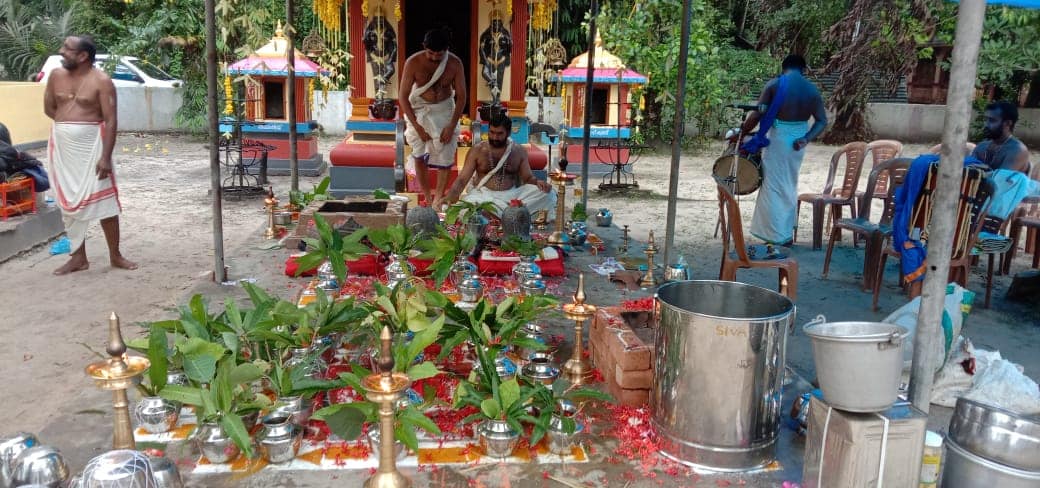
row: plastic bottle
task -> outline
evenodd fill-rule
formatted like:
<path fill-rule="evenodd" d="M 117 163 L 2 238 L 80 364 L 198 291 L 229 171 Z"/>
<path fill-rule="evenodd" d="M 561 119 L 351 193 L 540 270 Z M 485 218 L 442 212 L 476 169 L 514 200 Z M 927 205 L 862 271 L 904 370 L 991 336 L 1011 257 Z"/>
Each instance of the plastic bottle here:
<path fill-rule="evenodd" d="M 932 488 L 936 487 L 941 470 L 943 437 L 937 433 L 932 431 L 926 431 L 924 450 L 922 460 L 919 488 Z"/>

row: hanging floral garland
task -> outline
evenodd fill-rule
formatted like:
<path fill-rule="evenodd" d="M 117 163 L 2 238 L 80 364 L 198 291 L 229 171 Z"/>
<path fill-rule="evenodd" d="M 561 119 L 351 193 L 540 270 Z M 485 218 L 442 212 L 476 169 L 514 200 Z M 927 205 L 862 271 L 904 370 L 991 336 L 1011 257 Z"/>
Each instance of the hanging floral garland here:
<path fill-rule="evenodd" d="M 341 22 L 343 7 L 343 0 L 314 0 L 313 7 L 313 11 L 318 16 L 325 28 L 331 31 L 339 31 L 341 28 Z"/>
<path fill-rule="evenodd" d="M 224 81 L 225 103 L 224 113 L 227 115 L 233 115 L 234 110 L 233 101 L 233 95 L 231 75 L 225 71 Z"/>
<path fill-rule="evenodd" d="M 532 17 L 530 22 L 533 29 L 542 31 L 546 31 L 551 27 L 552 21 L 552 11 L 555 9 L 549 5 L 551 1 L 555 4 L 555 0 L 539 0 L 534 5 Z"/>

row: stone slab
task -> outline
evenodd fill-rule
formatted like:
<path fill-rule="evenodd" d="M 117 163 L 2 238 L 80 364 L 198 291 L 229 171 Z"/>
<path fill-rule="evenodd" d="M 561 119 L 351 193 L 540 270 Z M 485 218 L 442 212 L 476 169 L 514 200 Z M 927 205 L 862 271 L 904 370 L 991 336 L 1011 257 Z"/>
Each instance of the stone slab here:
<path fill-rule="evenodd" d="M 404 224 L 407 210 L 407 200 L 393 198 L 389 200 L 376 200 L 372 195 L 356 195 L 337 200 L 315 201 L 310 203 L 301 213 L 293 234 L 283 241 L 286 249 L 296 249 L 303 237 L 316 237 L 317 233 L 314 227 L 314 213 L 320 213 L 334 229 L 345 225 L 352 227 L 357 226 L 372 229 L 383 229 L 395 224 Z"/>
<path fill-rule="evenodd" d="M 38 207 L 38 213 L 12 217 L 5 221 L 0 223 L 0 262 L 3 262 L 37 245 L 45 243 L 64 232 L 60 208 L 44 205 Z"/>

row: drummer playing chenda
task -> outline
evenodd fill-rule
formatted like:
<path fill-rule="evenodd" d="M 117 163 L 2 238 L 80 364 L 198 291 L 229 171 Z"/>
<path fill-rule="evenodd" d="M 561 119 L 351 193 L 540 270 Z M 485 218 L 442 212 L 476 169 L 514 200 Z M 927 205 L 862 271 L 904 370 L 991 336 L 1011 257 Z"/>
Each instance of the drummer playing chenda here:
<path fill-rule="evenodd" d="M 806 146 L 823 132 L 827 123 L 824 102 L 816 86 L 802 75 L 808 66 L 802 56 L 791 54 L 782 61 L 782 74 L 766 83 L 758 102 L 758 109 L 750 112 L 741 127 L 741 133 L 748 133 L 761 124 L 755 136 L 740 149 L 753 153 L 761 151 L 764 178 L 758 194 L 750 230 L 753 235 L 769 244 L 791 245 L 797 223 L 797 189 L 798 177 Z M 814 121 L 810 129 L 808 121 L 811 117 Z"/>

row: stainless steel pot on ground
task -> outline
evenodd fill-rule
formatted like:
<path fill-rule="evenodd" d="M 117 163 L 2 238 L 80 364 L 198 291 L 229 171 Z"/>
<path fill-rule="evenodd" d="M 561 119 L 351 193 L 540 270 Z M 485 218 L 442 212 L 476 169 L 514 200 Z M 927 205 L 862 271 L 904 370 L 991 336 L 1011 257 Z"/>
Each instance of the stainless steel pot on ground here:
<path fill-rule="evenodd" d="M 1009 467 L 986 459 L 969 452 L 948 437 L 945 443 L 945 456 L 943 460 L 943 470 L 940 487 L 945 488 L 1036 488 L 1040 487 L 1040 472 L 1030 472 Z"/>
<path fill-rule="evenodd" d="M 779 430 L 782 382 L 784 373 L 787 332 L 794 319 L 795 306 L 787 297 L 766 289 L 740 283 L 719 281 L 681 281 L 659 287 L 656 297 L 660 308 L 660 322 L 655 341 L 654 376 L 650 396 L 653 422 L 662 440 L 662 454 L 683 463 L 723 471 L 744 471 L 763 467 L 775 460 L 775 444 Z"/>
<path fill-rule="evenodd" d="M 965 450 L 980 457 L 1017 469 L 1040 472 L 1040 420 L 1031 420 L 1007 410 L 963 398 L 958 398 L 949 428 L 949 438 Z"/>

